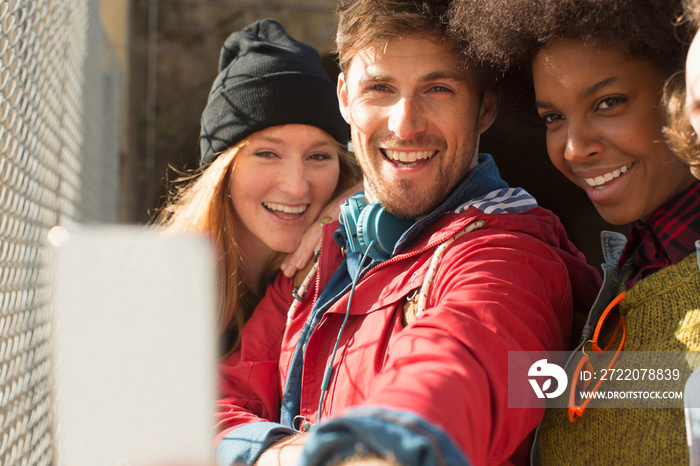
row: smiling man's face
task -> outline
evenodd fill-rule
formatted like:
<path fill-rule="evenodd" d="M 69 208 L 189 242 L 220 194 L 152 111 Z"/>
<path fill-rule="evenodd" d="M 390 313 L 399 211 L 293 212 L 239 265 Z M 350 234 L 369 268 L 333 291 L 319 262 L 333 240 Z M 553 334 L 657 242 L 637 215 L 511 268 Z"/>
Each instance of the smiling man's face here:
<path fill-rule="evenodd" d="M 479 135 L 490 126 L 496 115 L 495 99 L 489 92 L 482 98 L 478 85 L 460 65 L 452 44 L 439 43 L 422 36 L 406 36 L 389 41 L 384 48 L 364 50 L 353 57 L 346 72 L 339 77 L 338 90 L 341 112 L 352 128 L 353 147 L 363 171 L 367 195 L 370 201 L 378 201 L 396 216 L 416 219 L 428 214 L 443 202 L 476 164 L 478 151 Z"/>

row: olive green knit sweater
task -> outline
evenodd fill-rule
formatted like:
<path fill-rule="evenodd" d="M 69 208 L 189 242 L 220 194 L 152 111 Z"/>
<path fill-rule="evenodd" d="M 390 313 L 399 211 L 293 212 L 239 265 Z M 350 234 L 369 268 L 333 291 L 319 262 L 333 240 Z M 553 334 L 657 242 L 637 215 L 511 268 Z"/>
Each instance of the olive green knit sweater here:
<path fill-rule="evenodd" d="M 537 446 L 542 464 L 597 464 L 688 464 L 688 453 L 685 431 L 684 412 L 682 408 L 605 408 L 589 409 L 574 423 L 569 421 L 566 409 L 547 409 L 538 436 Z M 665 268 L 639 281 L 629 292 L 619 306 L 627 326 L 627 339 L 622 351 L 700 351 L 700 275 L 694 252 L 680 262 Z M 677 385 L 669 388 L 675 391 L 682 390 L 685 380 L 698 364 L 691 360 Z M 574 365 L 579 361 L 577 356 L 570 365 Z"/>

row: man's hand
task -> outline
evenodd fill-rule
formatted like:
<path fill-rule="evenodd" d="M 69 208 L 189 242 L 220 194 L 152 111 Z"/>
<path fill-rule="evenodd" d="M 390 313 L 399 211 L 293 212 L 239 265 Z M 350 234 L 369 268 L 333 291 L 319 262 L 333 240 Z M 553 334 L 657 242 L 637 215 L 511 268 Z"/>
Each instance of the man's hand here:
<path fill-rule="evenodd" d="M 370 458 L 351 458 L 347 460 L 343 461 L 339 463 L 335 463 L 334 466 L 401 466 L 400 464 L 392 460 L 385 459 L 381 458 L 372 457 Z"/>
<path fill-rule="evenodd" d="M 303 433 L 292 435 L 282 439 L 270 446 L 258 459 L 254 466 L 291 466 L 297 464 L 302 452 L 306 439 L 307 434 Z"/>
<path fill-rule="evenodd" d="M 320 214 L 319 219 L 315 222 L 306 230 L 301 239 L 300 244 L 296 250 L 285 258 L 280 267 L 285 276 L 290 277 L 294 276 L 298 270 L 304 269 L 312 257 L 314 253 L 320 246 L 321 233 L 323 225 L 337 219 L 340 212 L 340 207 L 346 200 L 357 192 L 363 190 L 363 184 L 359 183 L 342 193 L 326 205 Z"/>
<path fill-rule="evenodd" d="M 298 464 L 307 438 L 307 433 L 300 433 L 291 436 L 285 437 L 269 447 L 259 458 L 254 466 L 292 466 Z M 401 466 L 399 463 L 392 459 L 381 458 L 375 455 L 358 455 L 334 462 L 332 466 Z"/>

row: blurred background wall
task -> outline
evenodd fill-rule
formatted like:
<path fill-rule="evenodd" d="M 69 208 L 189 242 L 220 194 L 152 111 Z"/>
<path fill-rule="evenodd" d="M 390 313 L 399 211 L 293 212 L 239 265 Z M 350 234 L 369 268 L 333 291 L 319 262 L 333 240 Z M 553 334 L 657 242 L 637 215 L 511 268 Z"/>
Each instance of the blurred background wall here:
<path fill-rule="evenodd" d="M 119 57 L 124 56 L 124 85 L 126 100 L 124 104 L 125 133 L 122 139 L 122 188 L 120 198 L 120 220 L 124 222 L 145 222 L 164 198 L 166 183 L 175 175 L 168 167 L 193 169 L 197 166 L 198 150 L 199 118 L 217 70 L 219 49 L 228 35 L 259 19 L 270 17 L 279 20 L 294 37 L 317 48 L 324 59 L 328 73 L 334 79 L 337 73 L 332 53 L 335 29 L 334 0 L 137 0 L 102 0 L 102 15 L 107 32 L 115 30 L 114 42 Z M 596 266 L 602 259 L 598 238 L 601 229 L 616 229 L 601 220 L 585 194 L 556 171 L 547 158 L 543 127 L 508 119 L 508 104 L 504 103 L 497 123 L 482 137 L 481 149 L 494 155 L 505 179 L 512 185 L 522 186 L 537 198 L 541 204 L 559 214 L 573 241 Z"/>
<path fill-rule="evenodd" d="M 197 166 L 198 151 L 199 119 L 217 70 L 220 47 L 231 32 L 239 30 L 258 19 L 272 17 L 280 21 L 292 36 L 316 47 L 327 63 L 330 74 L 335 72 L 330 52 L 333 46 L 334 28 L 334 5 L 332 0 L 295 1 L 245 0 L 145 0 L 131 2 L 128 51 L 131 66 L 128 72 L 130 108 L 127 113 L 127 146 L 124 154 L 123 183 L 130 188 L 122 190 L 122 220 L 129 222 L 144 222 L 165 194 L 164 184 L 173 174 L 167 167 L 193 168 Z"/>

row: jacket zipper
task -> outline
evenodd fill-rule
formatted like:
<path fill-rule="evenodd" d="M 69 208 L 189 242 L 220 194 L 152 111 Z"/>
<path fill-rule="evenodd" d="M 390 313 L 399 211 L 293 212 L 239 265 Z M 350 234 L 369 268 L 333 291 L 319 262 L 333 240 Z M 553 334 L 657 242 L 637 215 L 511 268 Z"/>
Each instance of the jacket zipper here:
<path fill-rule="evenodd" d="M 358 282 L 358 284 L 366 279 L 370 275 L 376 271 L 384 267 L 392 264 L 421 254 L 447 241 L 472 223 L 477 220 L 472 219 L 468 222 L 467 222 L 464 228 L 460 228 L 456 233 L 450 235 L 446 235 L 436 241 L 432 242 L 421 248 L 410 252 L 398 255 L 376 265 L 368 270 L 364 271 Z M 319 265 L 319 270 L 316 274 L 316 288 L 313 302 L 311 304 L 313 309 L 319 296 L 320 285 L 320 263 Z M 325 309 L 318 309 L 324 311 L 324 314 L 321 320 L 317 325 L 314 330 L 319 327 L 326 319 Z M 322 245 L 324 239 L 325 231 L 325 227 L 322 233 Z M 347 290 L 343 289 L 343 294 Z"/>

